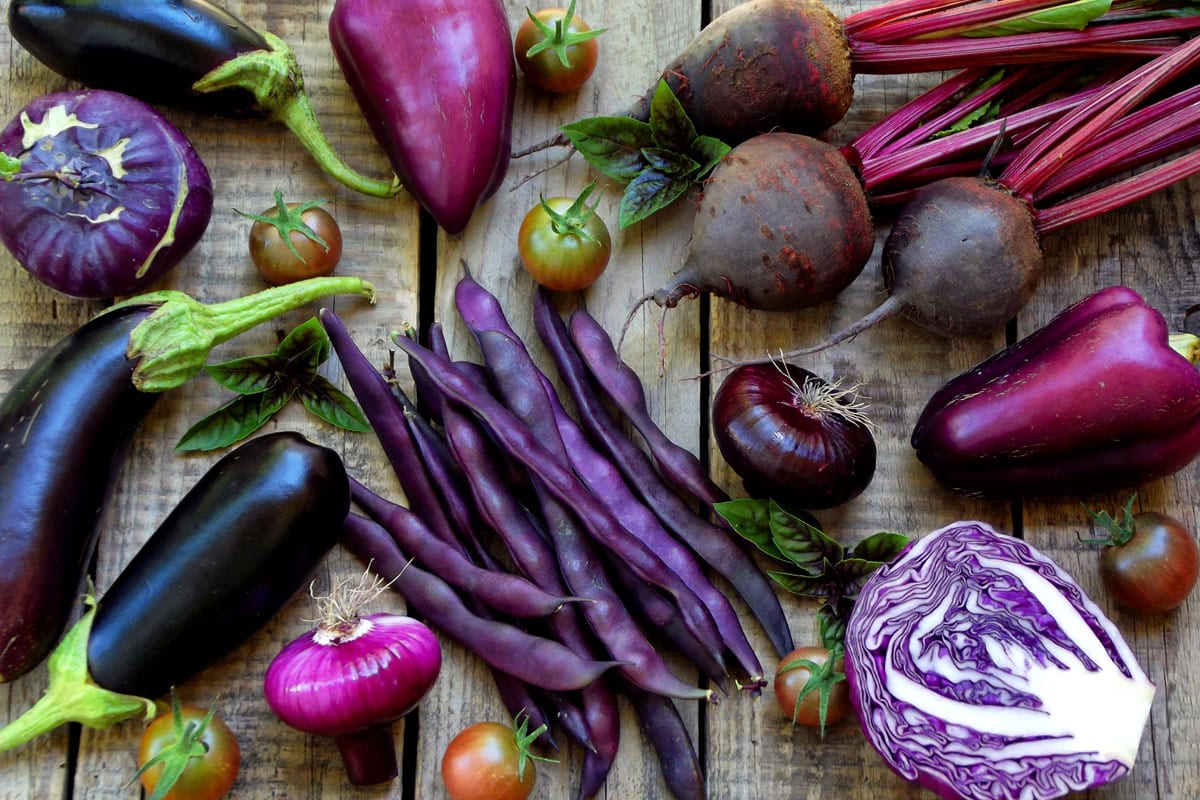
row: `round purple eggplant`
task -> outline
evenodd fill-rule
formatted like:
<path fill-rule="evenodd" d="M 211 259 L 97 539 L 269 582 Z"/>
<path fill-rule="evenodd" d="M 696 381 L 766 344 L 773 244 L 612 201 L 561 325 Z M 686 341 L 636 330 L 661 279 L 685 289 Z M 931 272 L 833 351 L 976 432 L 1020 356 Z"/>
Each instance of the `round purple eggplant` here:
<path fill-rule="evenodd" d="M 97 299 L 138 293 L 176 265 L 199 241 L 211 218 L 213 195 L 210 176 L 198 153 L 184 135 L 161 114 L 138 99 L 105 89 L 48 94 L 31 101 L 0 134 L 0 240 L 26 270 L 51 287 L 73 297 Z"/>

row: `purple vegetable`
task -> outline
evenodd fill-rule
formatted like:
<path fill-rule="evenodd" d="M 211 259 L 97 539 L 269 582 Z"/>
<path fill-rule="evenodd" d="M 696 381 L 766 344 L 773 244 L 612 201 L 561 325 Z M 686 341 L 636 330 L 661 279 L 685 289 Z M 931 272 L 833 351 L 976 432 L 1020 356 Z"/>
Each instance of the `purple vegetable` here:
<path fill-rule="evenodd" d="M 1196 336 L 1170 334 L 1162 316 L 1131 289 L 1111 286 L 1073 304 L 1039 330 L 948 382 L 929 400 L 914 429 L 911 442 L 920 460 L 944 483 L 960 491 L 1006 497 L 1083 495 L 1131 486 L 1172 474 L 1200 455 L 1200 375 L 1193 363 L 1200 355 Z"/>
<path fill-rule="evenodd" d="M 0 219 L 0 239 L 23 267 L 44 283 L 65 294 L 85 298 L 106 298 L 137 293 L 179 263 L 203 235 L 211 216 L 213 197 L 209 173 L 189 140 L 163 116 L 140 100 L 112 91 L 92 90 L 45 95 L 30 102 L 0 134 Z"/>
<path fill-rule="evenodd" d="M 461 233 L 478 204 L 493 194 L 505 176 L 511 150 L 511 129 L 516 87 L 516 70 L 505 7 L 497 0 L 404 0 L 337 0 L 328 25 L 334 53 L 367 122 L 404 185 L 447 233 Z"/>
<path fill-rule="evenodd" d="M 1114 625 L 1064 571 L 1030 545 L 978 522 L 959 522 L 914 541 L 893 562 L 873 572 L 860 593 L 845 634 L 845 668 L 853 702 L 866 737 L 893 770 L 948 800 L 1046 800 L 1105 784 L 1124 776 L 1133 764 L 1155 690 Z"/>

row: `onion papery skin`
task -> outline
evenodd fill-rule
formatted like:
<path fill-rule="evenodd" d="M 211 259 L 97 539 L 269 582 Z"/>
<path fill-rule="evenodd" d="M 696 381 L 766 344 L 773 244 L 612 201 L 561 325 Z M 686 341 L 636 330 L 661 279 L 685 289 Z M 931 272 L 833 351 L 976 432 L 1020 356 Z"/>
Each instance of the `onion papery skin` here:
<path fill-rule="evenodd" d="M 338 743 L 351 784 L 368 785 L 388 781 L 398 774 L 390 725 L 416 707 L 432 687 L 440 671 L 442 656 L 439 642 L 431 630 L 418 620 L 402 615 L 380 613 L 334 624 L 323 625 L 288 643 L 272 661 L 265 675 L 264 694 L 269 706 L 284 723 L 303 732 L 331 737 Z"/>
<path fill-rule="evenodd" d="M 828 397 L 815 404 L 801 395 L 801 387 L 811 385 L 837 394 L 832 385 L 807 370 L 788 364 L 756 364 L 737 367 L 728 374 L 714 397 L 712 409 L 713 435 L 728 465 L 742 478 L 745 489 L 750 496 L 773 499 L 785 505 L 808 509 L 823 509 L 841 505 L 859 495 L 872 480 L 876 465 L 876 445 L 870 428 L 843 402 Z"/>
<path fill-rule="evenodd" d="M 1155 691 L 1119 632 L 1067 573 L 1026 543 L 978 522 L 958 522 L 913 541 L 896 559 L 874 571 L 859 594 L 845 634 L 845 673 L 864 735 L 895 772 L 949 800 L 1046 800 L 1093 788 L 1123 777 L 1133 765 Z"/>

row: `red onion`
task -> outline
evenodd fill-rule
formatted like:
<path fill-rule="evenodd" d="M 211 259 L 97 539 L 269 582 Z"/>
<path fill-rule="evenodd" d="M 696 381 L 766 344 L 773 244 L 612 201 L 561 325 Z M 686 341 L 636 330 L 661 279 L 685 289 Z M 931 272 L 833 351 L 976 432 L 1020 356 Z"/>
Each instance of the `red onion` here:
<path fill-rule="evenodd" d="M 840 505 L 859 495 L 872 480 L 876 462 L 876 446 L 863 404 L 853 397 L 853 389 L 840 389 L 840 382 L 831 383 L 802 368 L 785 363 L 742 365 L 729 373 L 715 395 L 712 408 L 713 435 L 724 458 L 741 479 L 748 494 L 804 509 L 822 509 Z"/>
<path fill-rule="evenodd" d="M 270 663 L 265 676 L 264 694 L 268 704 L 283 722 L 303 732 L 332 737 L 338 745 L 351 783 L 358 786 L 387 782 L 398 774 L 391 724 L 416 707 L 434 684 L 441 667 L 441 648 L 431 629 L 411 617 L 388 613 L 358 616 L 356 610 L 362 602 L 346 603 L 333 596 L 317 599 L 323 603 L 322 624 L 285 646 Z"/>

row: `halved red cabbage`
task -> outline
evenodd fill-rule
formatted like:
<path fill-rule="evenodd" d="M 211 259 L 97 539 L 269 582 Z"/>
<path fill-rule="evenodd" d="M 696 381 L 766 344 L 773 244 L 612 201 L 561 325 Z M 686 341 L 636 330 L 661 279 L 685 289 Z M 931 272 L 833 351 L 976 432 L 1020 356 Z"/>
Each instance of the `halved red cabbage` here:
<path fill-rule="evenodd" d="M 875 571 L 857 599 L 845 635 L 845 669 L 854 705 L 866 738 L 895 772 L 949 800 L 1047 800 L 1123 778 L 1133 764 L 1155 691 L 1115 626 L 1060 567 L 1028 544 L 979 522 L 958 522 L 912 542 L 894 561 Z"/>

